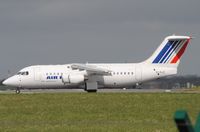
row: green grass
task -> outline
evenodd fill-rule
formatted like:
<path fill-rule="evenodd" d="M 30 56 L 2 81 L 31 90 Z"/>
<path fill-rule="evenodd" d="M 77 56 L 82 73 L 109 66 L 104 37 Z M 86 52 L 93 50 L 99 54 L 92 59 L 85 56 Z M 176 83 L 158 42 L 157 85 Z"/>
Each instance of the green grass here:
<path fill-rule="evenodd" d="M 196 93 L 200 93 L 200 87 L 192 87 L 194 88 L 184 89 L 179 90 L 182 92 L 187 92 L 187 93 L 191 92 Z"/>
<path fill-rule="evenodd" d="M 18 95 L 12 94 L 0 94 L 0 131 L 17 131 L 21 132 L 25 131 L 32 132 L 38 131 L 51 132 L 59 131 L 80 132 L 84 131 L 99 132 L 105 131 L 110 132 L 114 131 L 121 132 L 129 131 L 142 132 L 177 132 L 173 119 L 174 113 L 177 109 L 187 109 L 194 124 L 197 115 L 200 110 L 200 94 L 183 94 L 161 93 L 94 93 L 90 94 L 86 93 L 57 93 L 53 94 L 47 93 L 44 94 L 22 94 Z"/>

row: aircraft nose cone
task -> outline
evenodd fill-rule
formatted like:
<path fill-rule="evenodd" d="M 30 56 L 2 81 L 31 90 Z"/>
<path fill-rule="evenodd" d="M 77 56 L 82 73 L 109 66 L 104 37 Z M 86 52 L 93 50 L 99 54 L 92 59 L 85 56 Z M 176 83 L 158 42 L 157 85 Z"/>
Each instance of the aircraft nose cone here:
<path fill-rule="evenodd" d="M 8 86 L 15 86 L 13 87 L 19 86 L 19 82 L 17 78 L 14 76 L 12 77 L 11 77 L 3 81 L 2 84 Z"/>
<path fill-rule="evenodd" d="M 3 85 L 7 85 L 7 79 L 2 82 Z"/>

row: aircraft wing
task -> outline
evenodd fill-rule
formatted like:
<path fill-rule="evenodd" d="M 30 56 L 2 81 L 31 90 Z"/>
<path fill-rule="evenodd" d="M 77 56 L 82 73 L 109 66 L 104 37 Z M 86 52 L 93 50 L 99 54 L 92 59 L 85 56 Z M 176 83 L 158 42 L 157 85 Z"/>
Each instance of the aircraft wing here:
<path fill-rule="evenodd" d="M 99 66 L 84 64 L 73 64 L 70 66 L 74 69 L 85 70 L 90 74 L 97 74 L 95 75 L 99 74 L 101 75 L 104 74 L 109 74 L 112 72 L 110 70 L 98 67 Z"/>

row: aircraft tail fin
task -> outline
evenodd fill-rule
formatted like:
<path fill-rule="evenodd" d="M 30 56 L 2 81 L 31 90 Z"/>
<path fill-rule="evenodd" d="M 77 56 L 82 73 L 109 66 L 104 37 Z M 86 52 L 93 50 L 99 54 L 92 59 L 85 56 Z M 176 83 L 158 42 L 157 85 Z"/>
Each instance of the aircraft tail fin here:
<path fill-rule="evenodd" d="M 145 61 L 144 62 L 144 63 L 153 64 L 161 65 L 166 66 L 178 67 L 181 57 L 185 51 L 185 50 L 191 39 L 191 37 L 187 36 L 177 36 L 173 35 L 175 36 L 169 36 L 164 39 L 164 40 L 157 49 L 152 55 L 152 56 Z"/>

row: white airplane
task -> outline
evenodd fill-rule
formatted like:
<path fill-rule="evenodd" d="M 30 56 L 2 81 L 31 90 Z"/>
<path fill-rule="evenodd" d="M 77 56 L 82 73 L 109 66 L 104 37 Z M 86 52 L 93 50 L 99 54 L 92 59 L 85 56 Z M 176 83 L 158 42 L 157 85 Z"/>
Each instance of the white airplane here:
<path fill-rule="evenodd" d="M 129 87 L 137 85 L 147 81 L 157 79 L 162 77 L 176 74 L 180 59 L 184 52 L 192 37 L 186 36 L 173 36 L 167 36 L 164 40 L 154 53 L 146 60 L 140 63 L 111 63 L 87 64 L 75 64 L 53 65 L 42 65 L 30 66 L 25 68 L 21 70 L 15 75 L 3 81 L 4 85 L 16 87 L 16 93 L 20 93 L 20 89 L 24 88 L 28 88 L 32 89 L 37 88 L 59 88 L 84 87 L 86 91 L 91 92 L 97 91 L 98 87 Z"/>

